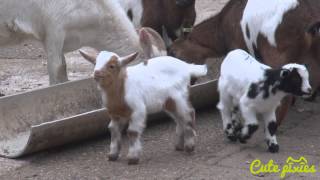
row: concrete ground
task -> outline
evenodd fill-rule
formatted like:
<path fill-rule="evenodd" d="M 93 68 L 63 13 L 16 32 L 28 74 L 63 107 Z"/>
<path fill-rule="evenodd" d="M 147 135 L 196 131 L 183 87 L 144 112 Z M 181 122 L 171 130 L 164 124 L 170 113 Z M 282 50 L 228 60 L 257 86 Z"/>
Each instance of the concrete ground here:
<path fill-rule="evenodd" d="M 143 137 L 143 145 L 144 149 L 139 165 L 131 166 L 127 165 L 126 156 L 128 144 L 127 138 L 124 135 L 123 146 L 120 159 L 116 162 L 109 162 L 107 158 L 108 148 L 110 141 L 107 136 L 57 148 L 38 153 L 16 160 L 0 159 L 0 179 L 223 179 L 280 179 L 280 173 L 273 174 L 265 173 L 256 176 L 252 175 L 249 170 L 250 163 L 256 159 L 260 159 L 263 163 L 267 163 L 271 159 L 281 167 L 285 164 L 288 157 L 291 156 L 296 159 L 304 156 L 308 161 L 308 165 L 315 165 L 318 170 L 320 159 L 319 143 L 320 113 L 320 103 L 310 103 L 299 100 L 291 110 L 288 118 L 280 128 L 278 132 L 278 141 L 280 145 L 280 152 L 275 154 L 268 153 L 264 139 L 263 126 L 261 122 L 259 130 L 247 144 L 233 143 L 229 142 L 225 137 L 222 131 L 222 124 L 218 111 L 213 107 L 206 110 L 197 111 L 197 146 L 194 154 L 187 154 L 183 152 L 176 152 L 173 147 L 174 139 L 175 124 L 171 121 L 163 119 L 148 125 Z M 285 179 L 320 179 L 320 173 L 313 174 L 288 174 Z"/>
<path fill-rule="evenodd" d="M 275 154 L 268 153 L 265 145 L 262 122 L 259 130 L 247 144 L 231 143 L 224 137 L 220 115 L 214 106 L 197 112 L 197 146 L 194 154 L 188 154 L 174 151 L 173 144 L 175 125 L 173 121 L 165 119 L 149 124 L 143 136 L 143 145 L 144 149 L 140 164 L 135 166 L 128 166 L 126 159 L 128 140 L 124 138 L 121 158 L 116 162 L 107 161 L 108 146 L 110 142 L 109 137 L 106 136 L 37 153 L 15 160 L 0 158 L 0 179 L 8 180 L 15 179 L 117 179 L 224 179 L 231 179 L 280 179 L 280 174 L 263 173 L 255 176 L 250 173 L 249 168 L 252 161 L 259 158 L 264 164 L 272 159 L 282 168 L 289 156 L 297 159 L 303 156 L 308 160 L 308 165 L 316 165 L 316 169 L 319 170 L 320 154 L 319 136 L 320 122 L 320 104 L 306 102 L 299 100 L 291 110 L 286 120 L 278 132 L 278 141 L 280 145 L 280 152 Z M 47 86 L 48 78 L 46 70 L 46 57 L 40 45 L 32 41 L 28 41 L 18 46 L 0 48 L 0 92 L 7 95 Z M 71 80 L 87 77 L 91 74 L 93 67 L 83 60 L 79 60 L 79 56 L 76 52 L 67 55 L 68 73 Z M 198 22 L 218 12 L 227 0 L 197 0 Z M 288 174 L 285 179 L 320 179 L 320 173 L 313 174 Z"/>

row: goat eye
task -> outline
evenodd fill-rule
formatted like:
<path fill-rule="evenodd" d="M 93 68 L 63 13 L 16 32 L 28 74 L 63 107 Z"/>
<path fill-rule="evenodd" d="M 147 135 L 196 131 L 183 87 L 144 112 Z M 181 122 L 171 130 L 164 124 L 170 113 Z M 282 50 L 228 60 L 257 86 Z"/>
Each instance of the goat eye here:
<path fill-rule="evenodd" d="M 110 70 L 111 69 L 114 69 L 116 67 L 113 65 L 109 65 Z"/>

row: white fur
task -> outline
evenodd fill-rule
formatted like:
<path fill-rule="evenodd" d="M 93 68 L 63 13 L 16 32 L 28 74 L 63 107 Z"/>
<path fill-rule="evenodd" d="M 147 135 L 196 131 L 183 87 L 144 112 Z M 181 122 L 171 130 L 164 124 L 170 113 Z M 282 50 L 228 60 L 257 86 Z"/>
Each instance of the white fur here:
<path fill-rule="evenodd" d="M 51 84 L 62 82 L 67 80 L 66 68 L 64 56 L 64 53 L 78 49 L 84 46 L 92 46 L 99 50 L 106 49 L 114 51 L 121 54 L 138 50 L 139 46 L 138 37 L 136 31 L 117 1 L 103 0 L 70 0 L 66 1 L 46 0 L 6 0 L 0 2 L 0 44 L 14 43 L 15 41 L 19 42 L 24 39 L 29 38 L 34 38 L 42 42 L 48 55 L 48 68 Z"/>
<path fill-rule="evenodd" d="M 121 3 L 120 4 L 125 11 L 126 13 L 130 10 L 131 10 L 133 17 L 132 21 L 136 29 L 141 28 L 141 22 L 143 10 L 142 0 L 117 0 Z"/>
<path fill-rule="evenodd" d="M 266 69 L 272 68 L 259 62 L 246 52 L 242 50 L 235 50 L 230 52 L 224 60 L 221 66 L 221 73 L 219 79 L 219 83 L 218 88 L 221 96 L 230 96 L 232 99 L 231 104 L 226 105 L 228 108 L 232 108 L 234 106 L 238 106 L 241 101 L 245 102 L 246 106 L 248 106 L 258 112 L 261 113 L 272 108 L 280 103 L 280 99 L 279 98 L 285 95 L 284 93 L 280 94 L 279 93 L 280 97 L 276 97 L 264 100 L 261 93 L 256 99 L 251 99 L 247 98 L 247 94 L 251 83 L 259 82 L 264 80 L 264 74 Z M 219 108 L 221 105 L 225 106 L 224 104 L 219 104 Z M 275 99 L 278 103 L 274 103 Z M 224 99 L 225 97 L 221 98 Z"/>
<path fill-rule="evenodd" d="M 206 74 L 206 67 L 201 65 L 191 65 L 172 57 L 167 56 L 163 56 L 148 60 L 148 64 L 147 66 L 142 63 L 132 67 L 128 67 L 127 71 L 128 77 L 125 87 L 126 87 L 126 99 L 128 103 L 133 109 L 141 107 L 141 103 L 145 104 L 148 113 L 158 112 L 162 110 L 162 106 L 167 98 L 171 97 L 182 96 L 184 97 L 187 96 L 190 79 L 191 76 L 202 76 Z"/>
<path fill-rule="evenodd" d="M 129 67 L 127 69 L 127 75 L 128 77 L 125 83 L 126 101 L 133 110 L 133 114 L 131 118 L 131 122 L 128 129 L 142 133 L 145 122 L 146 114 L 158 112 L 164 109 L 164 105 L 167 99 L 171 98 L 175 101 L 177 110 L 176 114 L 169 113 L 176 121 L 178 129 L 183 129 L 183 131 L 177 132 L 178 138 L 179 139 L 177 144 L 181 144 L 181 136 L 184 142 L 184 146 L 190 147 L 194 147 L 194 137 L 195 133 L 193 128 L 185 124 L 190 121 L 191 123 L 192 119 L 189 115 L 193 110 L 189 108 L 188 101 L 189 93 L 188 89 L 191 76 L 197 77 L 199 76 L 203 76 L 207 73 L 207 69 L 205 65 L 191 65 L 172 57 L 164 56 L 148 60 L 148 64 L 146 65 L 142 63 L 135 66 Z M 135 147 L 130 148 L 129 153 L 132 154 L 138 155 L 140 151 L 138 142 L 135 149 Z M 187 132 L 191 133 L 187 139 L 186 136 Z M 185 139 L 183 138 L 183 134 L 185 134 Z"/>
<path fill-rule="evenodd" d="M 253 48 L 253 44 L 257 46 L 257 38 L 259 33 L 268 39 L 268 41 L 271 45 L 275 47 L 277 46 L 275 36 L 276 31 L 279 25 L 281 24 L 284 14 L 290 10 L 296 8 L 299 4 L 298 0 L 248 0 L 248 1 L 244 10 L 243 15 L 241 22 L 241 26 L 244 39 L 249 50 L 252 55 L 254 52 Z M 250 38 L 247 37 L 246 32 L 246 26 L 248 25 L 250 32 Z"/>
<path fill-rule="evenodd" d="M 272 68 L 259 62 L 246 52 L 238 49 L 230 52 L 224 60 L 221 66 L 221 70 L 218 85 L 218 89 L 220 96 L 220 100 L 217 106 L 221 113 L 223 123 L 223 127 L 228 136 L 232 134 L 234 135 L 235 127 L 228 128 L 228 124 L 232 124 L 234 114 L 233 111 L 235 107 L 239 107 L 241 115 L 244 119 L 244 125 L 241 131 L 240 137 L 245 137 L 248 133 L 249 125 L 258 125 L 257 119 L 257 115 L 261 115 L 262 119 L 264 119 L 266 125 L 265 128 L 266 138 L 270 144 L 267 145 L 277 144 L 275 135 L 271 136 L 268 129 L 268 123 L 276 121 L 275 111 L 281 100 L 287 93 L 278 89 L 275 94 L 270 92 L 267 98 L 263 98 L 263 93 L 259 93 L 255 98 L 248 97 L 248 93 L 252 84 L 257 84 L 260 88 L 259 82 L 265 82 L 265 70 Z M 297 68 L 299 73 L 303 80 L 302 92 L 310 92 L 310 88 L 308 71 L 306 69 L 303 65 L 293 64 L 289 64 L 282 67 L 282 69 L 292 70 L 292 68 Z"/>
<path fill-rule="evenodd" d="M 96 60 L 96 64 L 94 70 L 94 71 L 101 70 L 102 70 L 102 69 L 108 62 L 112 56 L 114 56 L 118 58 L 120 57 L 115 53 L 107 51 L 101 51 L 98 56 Z"/>
<path fill-rule="evenodd" d="M 151 57 L 166 56 L 167 56 L 167 51 L 164 49 L 160 49 L 159 46 L 158 46 L 154 44 L 152 44 L 151 47 L 153 54 L 152 53 Z"/>

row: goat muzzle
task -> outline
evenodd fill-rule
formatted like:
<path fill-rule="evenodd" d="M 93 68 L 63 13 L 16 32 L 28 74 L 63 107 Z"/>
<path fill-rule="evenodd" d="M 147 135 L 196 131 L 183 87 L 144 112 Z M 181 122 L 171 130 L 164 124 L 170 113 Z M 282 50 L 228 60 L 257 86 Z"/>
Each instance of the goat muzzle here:
<path fill-rule="evenodd" d="M 103 79 L 105 77 L 103 72 L 97 71 L 96 70 L 93 74 L 94 79 L 96 80 Z"/>

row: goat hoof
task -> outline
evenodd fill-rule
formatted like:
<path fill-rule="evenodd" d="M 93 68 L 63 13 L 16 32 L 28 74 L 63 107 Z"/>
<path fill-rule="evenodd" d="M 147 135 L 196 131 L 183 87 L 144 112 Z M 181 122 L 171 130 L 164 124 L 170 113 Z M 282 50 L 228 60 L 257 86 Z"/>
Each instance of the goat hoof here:
<path fill-rule="evenodd" d="M 310 97 L 304 99 L 305 101 L 310 102 L 314 102 L 315 101 L 318 94 L 318 92 L 314 92 Z"/>
<path fill-rule="evenodd" d="M 184 147 L 180 145 L 176 145 L 175 148 L 176 151 L 184 151 Z"/>
<path fill-rule="evenodd" d="M 274 153 L 280 152 L 279 151 L 279 145 L 277 144 L 272 143 L 268 148 L 269 152 Z"/>
<path fill-rule="evenodd" d="M 111 161 L 116 161 L 119 157 L 119 155 L 117 154 L 109 154 L 108 156 L 108 160 Z"/>
<path fill-rule="evenodd" d="M 246 144 L 247 142 L 247 138 L 239 137 L 239 142 L 242 144 Z"/>
<path fill-rule="evenodd" d="M 191 153 L 194 152 L 195 148 L 195 146 L 193 145 L 189 145 L 191 146 L 185 146 L 185 148 L 184 148 L 187 153 Z"/>
<path fill-rule="evenodd" d="M 236 142 L 237 141 L 237 137 L 234 135 L 230 135 L 226 137 L 232 142 Z"/>
<path fill-rule="evenodd" d="M 139 158 L 129 158 L 128 161 L 128 165 L 135 165 L 139 163 Z"/>

